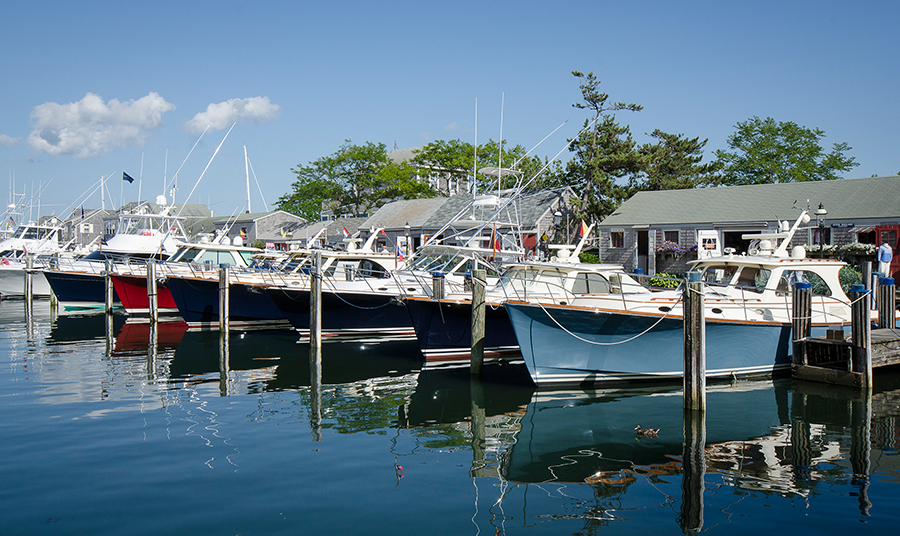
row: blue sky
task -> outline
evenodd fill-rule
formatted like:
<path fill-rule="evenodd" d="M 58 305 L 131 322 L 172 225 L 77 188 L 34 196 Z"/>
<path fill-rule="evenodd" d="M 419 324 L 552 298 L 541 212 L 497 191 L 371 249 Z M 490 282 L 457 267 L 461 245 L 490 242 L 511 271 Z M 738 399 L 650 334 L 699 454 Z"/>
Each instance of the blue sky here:
<path fill-rule="evenodd" d="M 246 210 L 244 145 L 263 194 L 252 184 L 251 209 L 261 211 L 291 189 L 291 168 L 335 152 L 346 139 L 408 149 L 439 139 L 475 140 L 475 102 L 478 143 L 500 138 L 502 101 L 502 138 L 530 149 L 565 120 L 566 125 L 536 149 L 536 154 L 553 157 L 579 129 L 587 114 L 571 106 L 581 98 L 572 70 L 593 71 L 612 100 L 642 104 L 642 113 L 620 112 L 619 121 L 630 124 L 637 142 L 646 142 L 654 128 L 708 140 L 705 157 L 724 147 L 736 123 L 757 115 L 825 130 L 824 147 L 846 141 L 859 165 L 846 178 L 896 174 L 900 169 L 900 56 L 896 38 L 900 2 L 785 2 L 497 1 L 451 2 L 15 2 L 5 6 L 0 21 L 0 170 L 6 178 L 14 175 L 16 191 L 31 194 L 43 186 L 40 212 L 60 214 L 102 177 L 111 175 L 106 208 L 137 199 L 139 182 L 122 184 L 123 170 L 141 181 L 141 198 L 153 199 L 180 166 L 176 202 L 199 202 L 209 204 L 218 216 Z M 201 181 L 197 181 L 233 121 L 237 123 Z M 101 205 L 98 193 L 80 204 L 93 209 Z M 210 127 L 187 157 L 206 125 Z"/>

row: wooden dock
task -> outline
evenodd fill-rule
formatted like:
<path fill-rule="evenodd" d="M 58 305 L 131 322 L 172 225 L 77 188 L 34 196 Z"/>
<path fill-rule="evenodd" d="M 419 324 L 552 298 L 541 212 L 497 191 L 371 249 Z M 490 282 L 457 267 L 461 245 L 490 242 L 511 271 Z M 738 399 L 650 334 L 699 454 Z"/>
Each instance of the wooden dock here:
<path fill-rule="evenodd" d="M 809 337 L 799 342 L 806 346 L 807 363 L 803 365 L 794 364 L 792 368 L 794 377 L 799 379 L 859 387 L 865 386 L 863 373 L 851 371 L 853 341 L 850 333 L 839 332 L 837 336 L 833 334 L 829 337 Z M 900 364 L 900 329 L 873 329 L 871 333 L 871 365 L 873 369 L 896 365 Z"/>

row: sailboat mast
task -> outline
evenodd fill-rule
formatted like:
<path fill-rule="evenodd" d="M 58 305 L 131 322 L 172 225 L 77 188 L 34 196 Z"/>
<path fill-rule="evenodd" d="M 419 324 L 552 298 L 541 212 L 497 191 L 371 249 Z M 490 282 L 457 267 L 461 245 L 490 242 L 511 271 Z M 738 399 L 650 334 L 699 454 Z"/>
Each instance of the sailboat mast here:
<path fill-rule="evenodd" d="M 249 168 L 247 150 L 246 145 L 244 145 L 245 166 L 246 182 L 247 204 L 247 212 L 248 214 L 252 212 L 251 207 L 250 184 L 249 179 Z"/>

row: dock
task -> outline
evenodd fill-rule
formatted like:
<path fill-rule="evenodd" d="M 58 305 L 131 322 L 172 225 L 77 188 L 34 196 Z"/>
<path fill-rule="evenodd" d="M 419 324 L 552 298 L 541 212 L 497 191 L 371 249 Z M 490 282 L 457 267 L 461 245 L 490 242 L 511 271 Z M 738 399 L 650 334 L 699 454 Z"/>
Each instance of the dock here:
<path fill-rule="evenodd" d="M 800 341 L 806 348 L 807 364 L 793 364 L 792 370 L 794 378 L 857 387 L 865 387 L 864 373 L 851 371 L 853 342 L 851 334 L 838 331 L 825 337 L 809 337 Z M 881 328 L 871 330 L 871 369 L 900 365 L 900 329 Z"/>

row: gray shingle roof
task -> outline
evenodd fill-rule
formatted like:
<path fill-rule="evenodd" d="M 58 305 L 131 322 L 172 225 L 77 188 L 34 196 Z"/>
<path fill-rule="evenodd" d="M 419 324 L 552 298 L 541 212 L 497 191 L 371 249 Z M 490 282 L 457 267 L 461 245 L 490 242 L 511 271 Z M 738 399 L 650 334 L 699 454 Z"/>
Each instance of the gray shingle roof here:
<path fill-rule="evenodd" d="M 710 188 L 640 192 L 628 200 L 602 222 L 602 226 L 620 226 L 650 224 L 664 225 L 669 224 L 721 223 L 759 221 L 771 221 L 775 219 L 792 219 L 798 212 L 792 208 L 796 200 L 796 208 L 806 208 L 807 200 L 814 211 L 821 202 L 828 212 L 828 220 L 895 217 L 900 216 L 900 176 L 867 178 Z"/>

